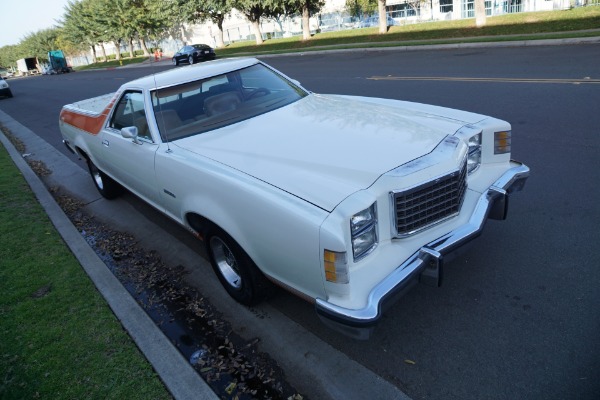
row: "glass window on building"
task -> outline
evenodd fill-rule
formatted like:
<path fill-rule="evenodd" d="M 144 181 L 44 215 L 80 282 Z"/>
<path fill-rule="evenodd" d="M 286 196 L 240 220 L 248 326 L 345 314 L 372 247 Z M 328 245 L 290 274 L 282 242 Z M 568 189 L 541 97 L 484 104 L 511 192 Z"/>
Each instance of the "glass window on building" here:
<path fill-rule="evenodd" d="M 416 10 L 407 3 L 401 3 L 403 4 L 398 4 L 387 6 L 386 8 L 388 15 L 392 18 L 404 18 L 409 17 L 416 16 L 420 15 L 420 3 L 418 3 Z"/>
<path fill-rule="evenodd" d="M 446 13 L 453 12 L 453 0 L 439 0 L 440 9 L 440 13 Z"/>
<path fill-rule="evenodd" d="M 461 15 L 462 18 L 475 18 L 475 11 L 474 0 L 462 0 L 462 4 Z M 492 7 L 493 1 L 491 0 L 485 0 L 485 8 L 486 16 L 493 16 L 492 10 L 493 12 Z"/>
<path fill-rule="evenodd" d="M 523 11 L 523 7 L 522 0 L 505 0 L 504 3 L 504 12 L 507 13 L 514 13 L 521 12 Z"/>

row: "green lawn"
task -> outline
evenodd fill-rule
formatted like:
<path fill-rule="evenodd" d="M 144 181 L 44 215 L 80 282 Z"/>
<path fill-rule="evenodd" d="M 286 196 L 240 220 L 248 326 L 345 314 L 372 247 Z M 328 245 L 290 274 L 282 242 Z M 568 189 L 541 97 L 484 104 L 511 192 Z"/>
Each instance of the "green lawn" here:
<path fill-rule="evenodd" d="M 170 395 L 150 365 L 124 330 L 90 280 L 62 240 L 4 148 L 0 145 L 0 390 L 0 398 L 4 400 L 13 399 L 166 399 Z"/>
<path fill-rule="evenodd" d="M 517 40 L 539 38 L 528 36 L 543 33 L 562 33 L 552 35 L 553 38 L 587 36 L 580 33 L 574 34 L 568 32 L 600 28 L 600 5 L 561 11 L 519 13 L 487 18 L 486 27 L 476 28 L 474 19 L 432 22 L 390 27 L 388 32 L 383 35 L 378 34 L 378 28 L 367 28 L 315 34 L 310 41 L 302 41 L 300 37 L 267 40 L 263 45 L 258 46 L 252 41 L 237 42 L 217 51 L 218 55 L 222 57 L 246 53 L 252 54 L 277 53 L 291 51 L 309 51 L 331 46 L 346 48 L 355 46 L 366 47 L 409 45 L 416 45 L 420 41 L 434 41 L 434 43 L 457 42 L 469 42 L 487 40 L 496 42 L 498 35 L 518 35 Z M 600 36 L 599 32 L 588 34 L 591 36 Z M 487 36 L 493 37 L 488 39 L 481 39 Z"/>

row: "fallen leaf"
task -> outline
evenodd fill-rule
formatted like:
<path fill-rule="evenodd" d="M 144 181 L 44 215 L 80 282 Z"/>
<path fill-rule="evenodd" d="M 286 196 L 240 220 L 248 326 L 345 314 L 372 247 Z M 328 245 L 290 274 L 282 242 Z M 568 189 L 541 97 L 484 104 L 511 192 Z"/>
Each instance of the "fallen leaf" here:
<path fill-rule="evenodd" d="M 235 382 L 231 382 L 225 389 L 225 390 L 227 393 L 227 394 L 231 395 L 235 389 L 237 385 Z"/>

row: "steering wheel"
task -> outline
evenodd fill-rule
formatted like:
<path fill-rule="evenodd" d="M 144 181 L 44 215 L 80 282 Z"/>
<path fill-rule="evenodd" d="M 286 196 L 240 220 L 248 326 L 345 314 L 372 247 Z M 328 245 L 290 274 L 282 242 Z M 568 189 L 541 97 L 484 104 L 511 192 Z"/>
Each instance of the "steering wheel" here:
<path fill-rule="evenodd" d="M 255 89 L 247 95 L 246 99 L 248 100 L 252 98 L 260 93 L 264 94 L 262 95 L 267 95 L 271 93 L 269 89 L 262 87 Z"/>

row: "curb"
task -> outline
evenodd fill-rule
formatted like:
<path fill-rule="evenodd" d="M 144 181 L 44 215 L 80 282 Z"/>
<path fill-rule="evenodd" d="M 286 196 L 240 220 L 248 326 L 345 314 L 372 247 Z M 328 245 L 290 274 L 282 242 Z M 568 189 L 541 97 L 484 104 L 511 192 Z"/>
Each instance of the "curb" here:
<path fill-rule="evenodd" d="M 573 38 L 563 39 L 544 39 L 526 40 L 504 41 L 474 42 L 449 43 L 441 44 L 421 44 L 407 45 L 393 44 L 385 45 L 378 47 L 371 47 L 361 48 L 360 46 L 349 48 L 336 49 L 336 48 L 317 50 L 302 51 L 287 53 L 268 53 L 255 55 L 256 58 L 283 57 L 313 55 L 343 53 L 355 53 L 356 51 L 367 52 L 400 51 L 418 51 L 439 50 L 469 48 L 497 48 L 520 47 L 543 46 L 549 46 L 573 44 L 579 44 L 600 43 L 600 36 L 596 37 Z M 231 57 L 250 57 L 250 53 L 236 55 Z"/>
<path fill-rule="evenodd" d="M 166 387 L 175 399 L 219 399 L 205 381 L 196 373 L 194 369 L 131 296 L 103 262 L 90 247 L 58 205 L 41 180 L 33 171 L 4 134 L 0 130 L 0 140 L 49 217 L 56 229 L 104 298 L 120 322 L 158 374 Z M 0 122 L 15 121 L 6 114 L 0 110 Z M 16 121 L 9 125 L 16 125 Z"/>
<path fill-rule="evenodd" d="M 253 53 L 241 53 L 232 55 L 226 57 L 248 57 L 252 56 L 258 58 L 267 57 L 298 56 L 316 54 L 341 53 L 349 52 L 364 51 L 372 52 L 381 51 L 408 51 L 431 50 L 464 48 L 505 47 L 542 46 L 576 44 L 600 43 L 600 29 L 591 31 L 598 32 L 598 36 L 586 37 L 555 39 L 530 39 L 498 41 L 471 41 L 463 42 L 460 40 L 473 40 L 491 38 L 507 38 L 511 36 L 479 37 L 472 37 L 455 39 L 456 43 L 428 44 L 429 43 L 439 41 L 444 39 L 434 40 L 397 42 L 393 41 L 387 42 L 376 42 L 326 46 L 318 46 L 310 49 L 279 53 L 269 52 L 262 53 L 257 54 Z M 541 37 L 551 34 L 538 34 Z"/>

